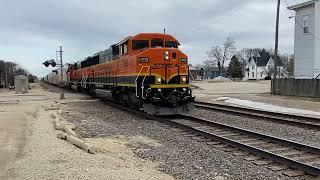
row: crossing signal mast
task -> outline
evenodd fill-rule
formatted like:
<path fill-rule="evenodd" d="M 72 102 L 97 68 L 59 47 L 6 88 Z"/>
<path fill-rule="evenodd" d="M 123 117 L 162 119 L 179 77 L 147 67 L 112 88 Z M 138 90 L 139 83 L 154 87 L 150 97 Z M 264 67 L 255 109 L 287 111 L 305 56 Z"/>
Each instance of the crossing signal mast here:
<path fill-rule="evenodd" d="M 55 52 L 60 54 L 60 63 L 58 63 L 53 59 L 47 60 L 43 63 L 42 63 L 45 67 L 49 67 L 51 65 L 52 67 L 56 67 L 58 64 L 58 67 L 60 67 L 61 83 L 63 83 L 63 64 L 62 55 L 63 49 L 62 51 L 62 46 L 60 46 L 59 50 Z M 65 99 L 64 93 L 62 88 L 61 87 L 60 95 L 60 99 Z M 57 60 L 58 62 L 58 59 L 56 56 Z M 58 73 L 57 71 L 54 72 Z"/>

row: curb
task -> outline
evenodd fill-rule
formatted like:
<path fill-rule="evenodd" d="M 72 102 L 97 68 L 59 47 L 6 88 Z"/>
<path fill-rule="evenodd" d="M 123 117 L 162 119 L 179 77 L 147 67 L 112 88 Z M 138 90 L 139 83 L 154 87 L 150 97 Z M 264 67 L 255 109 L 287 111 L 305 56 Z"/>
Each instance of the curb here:
<path fill-rule="evenodd" d="M 72 135 L 67 135 L 69 134 L 61 132 L 59 133 L 58 133 L 57 137 L 61 139 L 65 140 L 76 146 L 80 148 L 86 152 L 91 153 L 89 154 L 93 154 L 97 153 L 97 149 L 93 146 L 78 138 Z"/>
<path fill-rule="evenodd" d="M 57 138 L 59 138 L 65 140 L 87 152 L 91 154 L 93 154 L 97 153 L 97 150 L 94 146 L 87 143 L 83 140 L 81 140 L 79 136 L 72 129 L 76 128 L 75 127 L 72 123 L 72 125 L 66 123 L 61 122 L 60 117 L 62 113 L 62 110 L 60 109 L 56 112 L 55 112 L 52 114 L 51 115 L 53 119 L 53 125 L 54 129 L 61 131 L 57 134 Z"/>

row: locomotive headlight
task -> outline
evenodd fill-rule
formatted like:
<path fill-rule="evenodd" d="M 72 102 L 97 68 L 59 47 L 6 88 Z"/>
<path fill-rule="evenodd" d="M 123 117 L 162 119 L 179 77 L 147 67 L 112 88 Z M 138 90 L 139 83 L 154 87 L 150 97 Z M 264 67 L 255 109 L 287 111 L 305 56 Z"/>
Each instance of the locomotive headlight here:
<path fill-rule="evenodd" d="M 162 79 L 160 77 L 156 77 L 155 82 L 157 84 L 161 84 Z"/>
<path fill-rule="evenodd" d="M 169 51 L 165 51 L 164 54 L 164 58 L 165 60 L 169 60 L 170 57 L 168 56 L 170 56 Z"/>
<path fill-rule="evenodd" d="M 185 76 L 181 76 L 180 79 L 180 83 L 186 83 L 187 81 L 187 77 Z"/>

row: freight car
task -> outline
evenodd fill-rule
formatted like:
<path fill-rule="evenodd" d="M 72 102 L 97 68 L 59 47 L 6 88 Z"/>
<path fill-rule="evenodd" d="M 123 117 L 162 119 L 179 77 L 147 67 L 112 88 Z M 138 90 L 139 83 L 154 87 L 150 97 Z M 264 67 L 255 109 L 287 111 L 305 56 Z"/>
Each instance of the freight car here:
<path fill-rule="evenodd" d="M 61 79 L 61 68 L 60 68 L 53 70 L 52 71 L 52 72 L 44 77 L 43 78 L 42 80 L 47 83 L 49 84 L 56 85 L 61 87 L 65 87 L 67 82 L 67 71 L 68 67 L 66 66 L 65 66 L 62 68 L 63 72 L 63 76 Z"/>
<path fill-rule="evenodd" d="M 179 48 L 179 42 L 172 36 L 167 34 L 153 33 L 142 33 L 128 37 L 117 43 L 112 45 L 108 48 L 73 64 L 69 64 L 67 75 L 67 87 L 90 94 L 95 95 L 99 93 L 109 94 L 112 99 L 120 103 L 134 108 L 138 108 L 149 114 L 158 115 L 170 115 L 190 112 L 194 106 L 194 99 L 189 80 L 189 73 L 188 58 Z"/>

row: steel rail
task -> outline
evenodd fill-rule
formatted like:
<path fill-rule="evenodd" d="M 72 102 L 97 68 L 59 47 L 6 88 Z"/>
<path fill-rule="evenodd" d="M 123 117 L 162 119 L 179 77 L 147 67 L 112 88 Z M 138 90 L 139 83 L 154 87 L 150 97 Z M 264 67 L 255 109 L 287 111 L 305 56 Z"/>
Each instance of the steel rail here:
<path fill-rule="evenodd" d="M 193 127 L 189 125 L 184 124 L 183 120 L 178 122 L 174 120 L 167 119 L 170 123 L 186 130 L 192 131 L 207 138 L 222 142 L 233 147 L 239 148 L 262 157 L 272 160 L 281 164 L 287 165 L 295 169 L 299 169 L 309 174 L 316 176 L 320 176 L 320 168 L 312 165 L 308 164 L 271 152 L 272 150 L 268 151 L 261 148 L 255 147 L 239 141 L 234 140 L 231 138 L 223 137 L 223 135 L 218 135 L 200 127 Z M 181 119 L 194 121 L 194 122 L 207 125 L 210 127 L 219 127 L 230 130 L 233 132 L 237 132 L 241 135 L 248 135 L 256 138 L 259 140 L 263 140 L 267 143 L 269 141 L 279 145 L 283 145 L 289 148 L 293 149 L 297 149 L 302 151 L 306 153 L 312 153 L 320 155 L 320 149 L 316 147 L 303 144 L 263 134 L 227 125 L 206 120 L 190 116 L 182 115 Z"/>
<path fill-rule="evenodd" d="M 282 145 L 289 148 L 289 150 L 296 149 L 306 153 L 320 154 L 320 149 L 316 147 L 298 143 L 291 141 L 272 136 L 267 135 L 232 126 L 206 120 L 190 116 L 184 115 L 171 116 L 167 117 L 162 117 L 149 115 L 143 112 L 120 105 L 109 101 L 105 101 L 107 104 L 147 119 L 154 120 L 180 128 L 194 133 L 205 137 L 212 140 L 218 141 L 233 147 L 238 148 L 259 156 L 273 161 L 282 164 L 284 164 L 294 169 L 298 169 L 303 171 L 311 175 L 320 176 L 320 168 L 315 166 L 280 155 L 267 150 L 250 145 L 234 140 L 231 138 L 223 137 L 223 135 L 219 135 L 211 132 L 208 130 L 201 128 L 201 124 L 203 126 L 222 128 L 230 131 L 239 133 L 239 135 L 248 135 L 256 138 L 259 140 L 263 140 L 267 142 L 265 143 L 271 142 L 280 146 Z M 186 121 L 192 121 L 200 124 L 195 127 L 191 125 L 186 124 Z"/>
<path fill-rule="evenodd" d="M 279 112 L 274 112 L 256 109 L 250 108 L 220 104 L 214 103 L 198 102 L 194 105 L 198 108 L 207 110 L 211 110 L 228 113 L 241 116 L 245 116 L 253 118 L 258 118 L 268 120 L 273 122 L 292 125 L 296 126 L 309 128 L 316 129 L 320 129 L 320 118 L 306 116 L 302 116 L 291 114 L 287 114 Z"/>
<path fill-rule="evenodd" d="M 203 130 L 203 124 L 209 127 L 216 127 L 223 128 L 230 131 L 234 132 L 238 132 L 240 136 L 243 135 L 248 135 L 257 138 L 257 140 L 265 140 L 267 144 L 269 140 L 275 144 L 283 145 L 289 148 L 304 151 L 304 153 L 313 153 L 320 156 L 320 149 L 316 147 L 298 143 L 291 141 L 251 131 L 220 123 L 185 115 L 172 116 L 168 117 L 162 117 L 150 115 L 138 110 L 129 108 L 112 101 L 106 100 L 108 101 L 103 101 L 107 104 L 117 108 L 147 119 L 154 120 L 168 124 L 185 130 L 190 131 L 203 136 L 209 139 L 216 140 L 233 147 L 241 149 L 278 163 L 287 165 L 292 168 L 301 170 L 311 175 L 320 176 L 320 168 L 315 166 L 280 155 L 267 150 L 250 145 L 233 139 L 225 137 L 222 135 L 216 134 L 211 132 L 205 128 Z M 194 122 L 202 125 L 194 127 L 187 124 L 186 125 L 186 121 L 194 121 Z"/>

